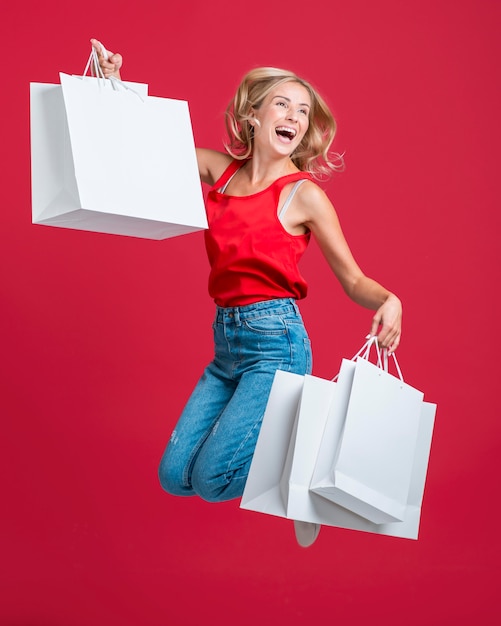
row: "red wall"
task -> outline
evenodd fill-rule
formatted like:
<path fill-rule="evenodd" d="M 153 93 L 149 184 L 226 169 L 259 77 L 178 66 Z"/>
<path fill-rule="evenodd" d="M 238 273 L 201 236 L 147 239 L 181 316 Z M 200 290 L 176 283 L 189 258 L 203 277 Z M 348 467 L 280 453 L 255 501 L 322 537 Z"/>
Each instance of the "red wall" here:
<path fill-rule="evenodd" d="M 499 187 L 500 103 L 499 82 L 501 4 L 495 0 L 368 0 L 300 2 L 153 1 L 100 4 L 29 0 L 2 6 L 2 158 L 0 198 L 0 313 L 2 320 L 0 388 L 2 423 L 0 549 L 0 624 L 11 626 L 109 626 L 301 624 L 462 625 L 497 623 L 499 572 L 499 362 Z M 404 335 L 399 353 L 404 375 L 438 407 L 419 541 L 411 541 L 327 528 L 309 551 L 296 546 L 290 521 L 239 510 L 237 501 L 218 505 L 166 496 L 157 484 L 156 469 L 166 440 L 190 390 L 211 352 L 212 304 L 206 293 L 207 264 L 201 234 L 157 242 L 31 225 L 29 126 L 29 82 L 58 82 L 58 72 L 83 72 L 93 35 L 126 56 L 125 77 L 149 83 L 151 94 L 188 99 L 198 145 L 221 147 L 224 108 L 243 73 L 255 65 L 285 66 L 303 74 L 324 92 L 340 123 L 335 149 L 346 154 L 347 170 L 327 185 L 355 255 L 366 271 L 399 294 L 404 302 Z M 315 375 L 331 377 L 343 356 L 351 356 L 370 327 L 370 312 L 358 308 L 343 295 L 314 244 L 302 264 L 311 291 L 302 308 L 314 347 Z"/>

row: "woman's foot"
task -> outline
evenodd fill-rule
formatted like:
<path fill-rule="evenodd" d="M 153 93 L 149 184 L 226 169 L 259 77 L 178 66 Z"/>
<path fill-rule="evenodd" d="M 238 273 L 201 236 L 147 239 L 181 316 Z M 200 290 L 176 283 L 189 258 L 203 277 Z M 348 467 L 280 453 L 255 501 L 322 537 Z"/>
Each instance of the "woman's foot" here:
<path fill-rule="evenodd" d="M 302 547 L 306 548 L 310 546 L 314 543 L 317 538 L 321 528 L 320 524 L 301 521 L 294 520 L 294 525 L 295 533 L 298 544 Z"/>

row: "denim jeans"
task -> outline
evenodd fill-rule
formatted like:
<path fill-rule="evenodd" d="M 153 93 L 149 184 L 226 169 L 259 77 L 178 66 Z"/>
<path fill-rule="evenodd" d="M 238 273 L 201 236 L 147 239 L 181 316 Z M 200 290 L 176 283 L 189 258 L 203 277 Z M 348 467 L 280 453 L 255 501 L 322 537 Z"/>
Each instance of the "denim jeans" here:
<path fill-rule="evenodd" d="M 276 369 L 302 374 L 311 373 L 312 361 L 310 343 L 297 306 L 293 299 L 276 299 L 239 307 L 217 308 L 214 325 L 215 358 L 207 367 L 188 401 L 168 443 L 159 467 L 159 476 L 162 487 L 171 494 L 185 496 L 197 495 L 205 500 L 213 502 L 229 500 L 242 495 Z"/>

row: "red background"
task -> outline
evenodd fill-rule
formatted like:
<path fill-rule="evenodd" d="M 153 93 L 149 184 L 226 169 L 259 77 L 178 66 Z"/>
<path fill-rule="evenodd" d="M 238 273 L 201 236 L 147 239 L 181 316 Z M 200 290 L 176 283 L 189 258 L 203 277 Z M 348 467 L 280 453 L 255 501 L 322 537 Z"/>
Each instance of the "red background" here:
<path fill-rule="evenodd" d="M 109 626 L 299 624 L 499 624 L 499 364 L 499 187 L 500 103 L 499 80 L 501 5 L 497 0 L 351 0 L 225 2 L 129 0 L 114 4 L 30 0 L 2 4 L 1 31 L 3 53 L 1 207 L 1 372 L 2 450 L 0 624 L 12 626 Z M 402 296 L 405 314 L 400 360 L 406 379 L 439 405 L 418 542 L 325 527 L 310 550 L 297 548 L 290 521 L 239 510 L 238 501 L 217 505 L 166 496 L 157 484 L 156 469 L 168 435 L 203 365 L 210 359 L 213 306 L 206 292 L 207 265 L 201 233 L 157 242 L 31 225 L 29 129 L 29 82 L 58 82 L 58 72 L 81 73 L 94 35 L 126 56 L 125 78 L 150 83 L 150 94 L 189 99 L 197 145 L 221 147 L 224 108 L 241 76 L 251 67 L 262 64 L 289 67 L 312 81 L 329 102 L 340 124 L 335 149 L 346 154 L 347 170 L 326 185 L 354 252 L 365 271 Z M 345 298 L 314 244 L 302 266 L 311 288 L 302 308 L 313 342 L 316 376 L 332 377 L 342 357 L 353 355 L 370 326 L 370 314 Z"/>

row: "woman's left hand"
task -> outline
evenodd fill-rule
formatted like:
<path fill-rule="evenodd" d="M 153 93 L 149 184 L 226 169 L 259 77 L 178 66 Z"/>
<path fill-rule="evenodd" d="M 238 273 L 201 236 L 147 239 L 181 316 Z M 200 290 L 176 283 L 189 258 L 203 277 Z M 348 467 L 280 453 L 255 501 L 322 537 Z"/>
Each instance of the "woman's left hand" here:
<path fill-rule="evenodd" d="M 387 349 L 390 354 L 396 350 L 399 344 L 401 335 L 402 313 L 402 306 L 400 301 L 395 295 L 390 294 L 381 307 L 376 312 L 374 316 L 370 334 L 373 336 L 377 335 L 379 346 Z"/>

